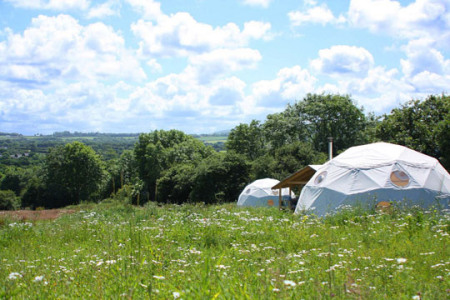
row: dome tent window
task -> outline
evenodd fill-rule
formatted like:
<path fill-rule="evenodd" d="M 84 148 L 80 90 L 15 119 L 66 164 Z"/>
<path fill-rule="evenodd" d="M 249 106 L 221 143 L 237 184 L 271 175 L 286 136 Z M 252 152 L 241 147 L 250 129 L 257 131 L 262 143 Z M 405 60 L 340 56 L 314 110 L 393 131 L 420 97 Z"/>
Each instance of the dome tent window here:
<path fill-rule="evenodd" d="M 317 185 L 323 182 L 325 179 L 327 175 L 327 171 L 323 171 L 325 172 L 322 172 L 316 177 L 314 183 L 315 181 L 316 186 Z"/>
<path fill-rule="evenodd" d="M 400 187 L 404 187 L 408 185 L 410 180 L 408 175 L 405 172 L 398 170 L 394 171 L 390 174 L 390 179 L 392 183 L 396 186 Z"/>

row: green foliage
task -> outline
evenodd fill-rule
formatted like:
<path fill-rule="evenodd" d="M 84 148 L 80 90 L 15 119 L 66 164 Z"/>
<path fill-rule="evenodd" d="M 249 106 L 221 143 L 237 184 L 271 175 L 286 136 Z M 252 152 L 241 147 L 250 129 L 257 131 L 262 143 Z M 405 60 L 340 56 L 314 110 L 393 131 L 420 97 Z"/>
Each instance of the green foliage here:
<path fill-rule="evenodd" d="M 0 210 L 14 210 L 19 208 L 20 206 L 20 198 L 16 196 L 15 192 L 10 190 L 0 190 Z"/>
<path fill-rule="evenodd" d="M 107 175 L 104 179 L 105 181 L 103 185 L 103 191 L 102 193 L 103 197 L 108 197 L 112 194 L 116 193 L 120 189 L 124 187 L 124 185 L 133 185 L 138 179 L 137 165 L 133 150 L 125 150 L 122 154 L 118 159 L 113 159 L 106 162 Z"/>
<path fill-rule="evenodd" d="M 385 115 L 383 120 L 379 123 L 376 129 L 376 137 L 384 141 L 403 145 L 441 160 L 446 168 L 450 168 L 450 155 L 448 150 L 450 133 L 450 96 L 445 95 L 437 96 L 431 95 L 425 101 L 412 100 L 398 108 L 393 109 L 389 115 Z"/>
<path fill-rule="evenodd" d="M 51 149 L 46 158 L 45 168 L 47 177 L 46 182 L 49 194 L 53 196 L 55 200 L 54 205 L 59 206 L 63 206 L 71 204 L 77 204 L 84 200 L 92 200 L 98 194 L 104 173 L 103 163 L 100 158 L 93 149 L 79 142 L 75 142 Z"/>
<path fill-rule="evenodd" d="M 229 135 L 227 140 L 226 145 L 227 150 L 236 152 L 237 153 L 245 155 L 248 159 L 253 160 L 264 154 L 264 148 L 265 146 L 263 134 L 263 129 L 258 121 L 254 120 L 249 124 L 241 124 L 232 129 Z"/>
<path fill-rule="evenodd" d="M 287 114 L 297 116 L 302 125 L 306 127 L 307 141 L 312 143 L 315 149 L 320 152 L 328 152 L 328 137 L 334 137 L 334 149 L 343 150 L 355 145 L 366 143 L 366 138 L 364 134 L 367 124 L 362 108 L 358 108 L 353 101 L 348 95 L 344 96 L 327 94 L 308 94 L 303 100 L 298 102 L 293 105 L 289 105 L 286 111 Z"/>
<path fill-rule="evenodd" d="M 22 194 L 21 201 L 22 207 L 26 208 L 30 208 L 34 209 L 38 207 L 54 207 L 53 203 L 51 203 L 51 198 L 49 198 L 48 192 L 43 179 L 42 180 L 43 175 L 41 171 L 38 171 L 38 173 L 27 181 L 27 184 Z"/>
<path fill-rule="evenodd" d="M 262 126 L 263 128 L 264 136 L 269 148 L 273 151 L 281 147 L 297 142 L 303 142 L 308 141 L 308 136 L 307 125 L 302 118 L 300 118 L 296 110 L 292 109 L 289 105 L 286 110 L 280 113 L 268 115 L 266 120 Z"/>
<path fill-rule="evenodd" d="M 22 189 L 25 182 L 23 179 L 24 171 L 20 168 L 11 167 L 7 168 L 3 177 L 0 182 L 0 190 L 9 190 L 14 191 L 14 192 L 17 196 L 21 194 L 20 193 Z"/>
<path fill-rule="evenodd" d="M 233 152 L 227 152 L 226 154 L 218 153 L 207 158 L 200 163 L 196 170 L 193 189 L 190 195 L 191 201 L 196 202 L 212 203 L 223 202 L 236 201 L 240 193 L 245 186 L 249 179 L 250 166 L 244 156 Z"/>
<path fill-rule="evenodd" d="M 191 136 L 187 135 L 180 131 L 175 130 L 166 131 L 162 130 L 153 132 L 146 134 L 141 134 L 138 142 L 135 147 L 134 152 L 138 168 L 139 176 L 145 184 L 145 190 L 149 193 L 150 199 L 157 199 L 157 180 L 168 170 L 175 165 L 188 163 L 196 165 L 205 158 L 211 155 L 214 151 L 211 147 L 206 147 L 203 143 Z"/>
<path fill-rule="evenodd" d="M 195 173 L 195 166 L 192 164 L 177 164 L 171 168 L 166 171 L 162 177 L 158 179 L 157 184 L 157 201 L 160 202 L 176 204 L 181 204 L 186 202 L 190 202 L 190 194 L 194 185 L 195 179 L 194 175 Z"/>
<path fill-rule="evenodd" d="M 328 157 L 322 153 L 318 152 L 313 149 L 312 145 L 305 142 L 294 142 L 294 143 L 283 146 L 275 150 L 274 157 L 276 163 L 271 166 L 272 173 L 274 178 L 283 179 L 288 176 L 302 168 L 308 165 L 313 164 L 317 164 L 324 163 Z"/>

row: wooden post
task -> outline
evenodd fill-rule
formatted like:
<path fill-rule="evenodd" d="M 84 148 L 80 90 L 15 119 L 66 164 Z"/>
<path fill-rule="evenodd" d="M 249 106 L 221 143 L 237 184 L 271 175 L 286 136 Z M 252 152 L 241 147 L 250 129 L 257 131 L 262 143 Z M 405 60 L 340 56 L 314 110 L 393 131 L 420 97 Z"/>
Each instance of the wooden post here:
<path fill-rule="evenodd" d="M 293 210 L 292 209 L 292 199 L 291 197 L 292 193 L 291 186 L 289 186 L 289 209 Z"/>
<path fill-rule="evenodd" d="M 283 208 L 282 207 L 282 192 L 281 194 L 282 189 L 280 187 L 279 189 L 279 209 Z"/>

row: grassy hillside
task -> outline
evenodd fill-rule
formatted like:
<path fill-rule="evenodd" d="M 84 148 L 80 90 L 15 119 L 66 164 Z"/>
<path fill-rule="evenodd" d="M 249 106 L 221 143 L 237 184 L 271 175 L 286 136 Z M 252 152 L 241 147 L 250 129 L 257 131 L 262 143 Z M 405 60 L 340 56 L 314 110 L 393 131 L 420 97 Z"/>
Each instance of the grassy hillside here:
<path fill-rule="evenodd" d="M 450 295 L 450 253 L 449 244 L 450 216 L 417 210 L 388 214 L 347 212 L 325 219 L 296 215 L 274 209 L 240 209 L 232 205 L 204 206 L 157 206 L 152 204 L 139 208 L 117 204 L 103 204 L 87 208 L 78 207 L 79 212 L 51 221 L 26 222 L 7 219 L 0 220 L 0 298 L 20 299 L 38 295 L 44 299 L 80 298 L 85 299 L 107 298 L 164 299 L 280 299 L 447 299 Z"/>

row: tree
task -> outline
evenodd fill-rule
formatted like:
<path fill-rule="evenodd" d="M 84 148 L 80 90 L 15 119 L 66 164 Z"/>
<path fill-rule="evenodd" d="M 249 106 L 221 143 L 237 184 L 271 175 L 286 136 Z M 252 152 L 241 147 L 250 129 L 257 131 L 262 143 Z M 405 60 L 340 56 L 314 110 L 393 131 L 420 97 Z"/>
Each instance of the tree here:
<path fill-rule="evenodd" d="M 103 163 L 100 158 L 91 147 L 87 146 L 80 142 L 75 142 L 51 149 L 46 159 L 45 168 L 47 177 L 46 179 L 47 187 L 58 203 L 52 203 L 56 206 L 62 206 L 70 204 L 78 204 L 82 200 L 91 200 L 95 194 L 99 192 L 104 172 Z M 63 199 L 65 195 L 68 199 Z"/>
<path fill-rule="evenodd" d="M 134 152 L 138 168 L 140 178 L 145 184 L 144 188 L 150 199 L 157 199 L 157 180 L 164 175 L 165 172 L 175 165 L 180 164 L 191 163 L 195 165 L 205 158 L 211 155 L 214 151 L 211 147 L 207 147 L 200 141 L 191 136 L 187 135 L 180 131 L 176 130 L 164 131 L 165 130 L 156 131 L 146 134 L 140 134 L 138 142 L 135 147 Z"/>
<path fill-rule="evenodd" d="M 240 193 L 248 182 L 249 178 L 250 165 L 247 161 L 246 157 L 231 151 L 226 153 L 217 153 L 205 159 L 196 169 L 194 183 L 190 197 L 191 201 L 196 202 L 212 203 L 223 202 L 229 202 L 236 201 Z"/>
<path fill-rule="evenodd" d="M 312 145 L 305 142 L 296 142 L 283 146 L 276 150 L 274 156 L 274 161 L 271 167 L 272 173 L 274 178 L 281 180 L 285 178 L 291 174 L 308 165 L 313 164 L 320 164 L 325 162 L 327 158 L 326 155 L 313 149 Z"/>
<path fill-rule="evenodd" d="M 0 210 L 14 210 L 20 207 L 20 201 L 19 197 L 17 197 L 14 191 L 8 190 L 0 190 Z"/>
<path fill-rule="evenodd" d="M 192 164 L 177 164 L 166 171 L 162 177 L 158 179 L 157 184 L 157 201 L 160 202 L 181 204 L 186 202 L 190 202 L 190 194 L 194 185 L 195 166 Z"/>
<path fill-rule="evenodd" d="M 262 129 L 259 121 L 252 120 L 250 124 L 241 124 L 232 129 L 229 135 L 227 140 L 226 145 L 227 150 L 237 152 L 235 153 L 243 154 L 251 160 L 253 160 L 260 156 L 264 154 L 264 144 L 263 129 Z"/>
<path fill-rule="evenodd" d="M 441 160 L 445 167 L 450 168 L 450 155 L 448 151 L 450 124 L 450 96 L 443 95 L 439 96 L 430 95 L 425 101 L 416 100 L 412 100 L 404 104 L 399 108 L 393 109 L 389 115 L 384 115 L 384 119 L 377 125 L 376 132 L 376 137 L 384 141 L 403 145 Z"/>
<path fill-rule="evenodd" d="M 304 99 L 287 108 L 285 113 L 289 115 L 295 115 L 299 118 L 299 122 L 306 126 L 307 142 L 311 142 L 317 151 L 324 152 L 328 152 L 328 137 L 334 137 L 334 149 L 343 150 L 355 145 L 366 143 L 366 138 L 364 134 L 367 123 L 363 110 L 355 105 L 352 99 L 348 96 L 325 94 L 308 94 Z"/>
<path fill-rule="evenodd" d="M 12 167 L 10 167 L 6 169 L 5 174 L 0 182 L 0 190 L 10 190 L 15 192 L 16 196 L 19 196 L 25 182 L 23 178 L 24 171 L 20 168 Z"/>
<path fill-rule="evenodd" d="M 299 118 L 298 113 L 289 105 L 286 110 L 280 113 L 268 115 L 266 120 L 262 126 L 265 139 L 268 144 L 268 146 L 272 152 L 279 148 L 292 143 L 300 141 L 307 141 L 307 126 L 301 118 Z"/>

